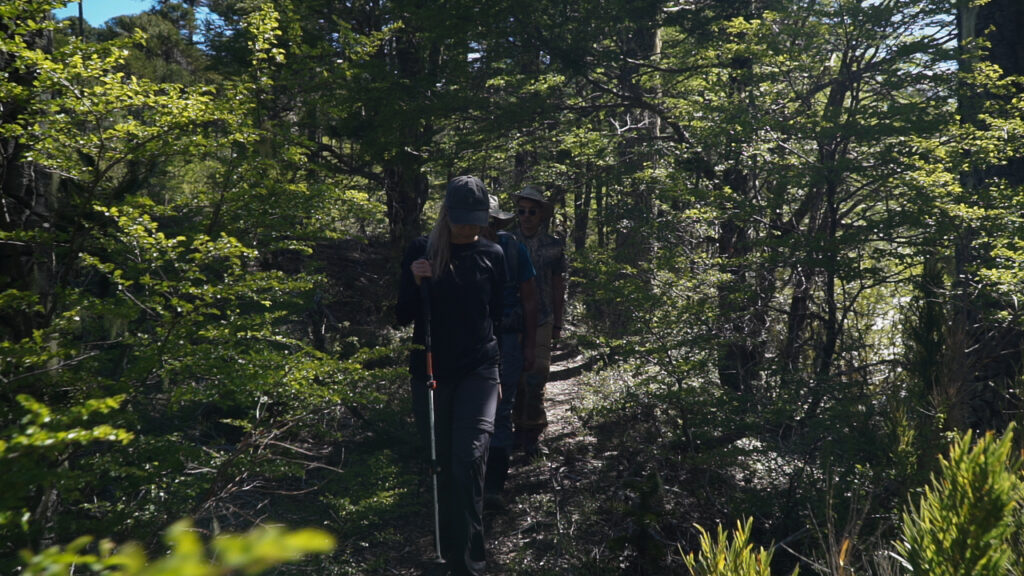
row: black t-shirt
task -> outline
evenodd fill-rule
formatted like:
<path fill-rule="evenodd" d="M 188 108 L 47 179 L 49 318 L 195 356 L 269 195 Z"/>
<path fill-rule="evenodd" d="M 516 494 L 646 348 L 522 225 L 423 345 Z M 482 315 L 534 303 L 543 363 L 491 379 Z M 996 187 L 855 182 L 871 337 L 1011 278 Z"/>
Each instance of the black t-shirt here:
<path fill-rule="evenodd" d="M 504 255 L 500 247 L 483 238 L 468 244 L 452 244 L 451 249 L 451 269 L 435 280 L 423 279 L 429 283 L 431 310 L 431 340 L 434 375 L 440 386 L 447 380 L 457 380 L 488 362 L 497 362 L 499 357 L 495 326 L 500 325 L 503 309 L 503 288 L 505 281 Z M 415 320 L 413 342 L 422 346 L 425 342 L 420 288 L 416 284 L 410 269 L 410 263 L 426 255 L 427 237 L 419 237 L 411 243 L 402 259 L 397 314 L 399 323 L 404 325 Z M 415 376 L 426 376 L 425 351 L 417 349 L 410 355 L 410 371 Z"/>

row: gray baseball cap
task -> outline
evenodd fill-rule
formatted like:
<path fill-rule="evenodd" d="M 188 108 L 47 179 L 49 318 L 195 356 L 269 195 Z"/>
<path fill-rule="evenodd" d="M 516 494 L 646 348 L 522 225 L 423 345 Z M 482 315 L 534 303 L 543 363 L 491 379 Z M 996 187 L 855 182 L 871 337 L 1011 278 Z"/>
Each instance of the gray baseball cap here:
<path fill-rule="evenodd" d="M 468 225 L 487 226 L 490 202 L 486 188 L 480 179 L 473 176 L 458 176 L 449 181 L 447 185 L 445 200 L 449 220 L 452 224 L 461 225 Z"/>

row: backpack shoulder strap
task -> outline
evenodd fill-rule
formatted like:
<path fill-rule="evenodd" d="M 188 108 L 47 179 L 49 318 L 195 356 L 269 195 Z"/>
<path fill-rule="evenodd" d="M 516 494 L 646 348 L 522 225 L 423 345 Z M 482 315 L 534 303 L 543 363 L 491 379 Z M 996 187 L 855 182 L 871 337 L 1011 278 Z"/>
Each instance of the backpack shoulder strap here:
<path fill-rule="evenodd" d="M 500 231 L 497 235 L 501 247 L 504 253 L 506 269 L 506 278 L 509 283 L 514 283 L 518 278 L 518 261 L 519 253 L 518 240 L 513 236 L 506 232 Z"/>

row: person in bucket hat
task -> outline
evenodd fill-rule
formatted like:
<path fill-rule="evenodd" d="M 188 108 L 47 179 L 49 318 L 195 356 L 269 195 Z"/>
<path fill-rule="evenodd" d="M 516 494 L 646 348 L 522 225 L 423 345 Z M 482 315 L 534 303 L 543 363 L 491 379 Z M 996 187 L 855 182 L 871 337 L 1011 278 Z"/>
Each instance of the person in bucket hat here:
<path fill-rule="evenodd" d="M 521 199 L 531 200 L 538 203 L 542 207 L 546 209 L 550 207 L 550 204 L 541 190 L 534 186 L 527 186 L 513 196 L 516 201 L 518 207 L 518 201 Z"/>
<path fill-rule="evenodd" d="M 453 574 L 482 574 L 485 566 L 485 545 L 483 527 L 483 488 L 487 457 L 499 395 L 499 348 L 497 330 L 503 315 L 505 275 L 504 255 L 500 247 L 480 235 L 488 223 L 490 198 L 484 185 L 477 177 L 461 176 L 449 181 L 438 217 L 429 235 L 412 240 L 403 257 L 396 314 L 400 325 L 414 322 L 413 343 L 421 345 L 411 351 L 409 367 L 414 411 L 420 438 L 429 438 L 428 381 L 437 383 L 433 389 L 434 420 L 438 489 L 438 535 L 441 553 Z M 432 374 L 428 378 L 426 332 L 430 332 Z"/>
<path fill-rule="evenodd" d="M 539 441 L 548 424 L 544 402 L 544 392 L 550 369 L 551 348 L 560 339 L 563 322 L 565 298 L 565 276 L 568 270 L 564 241 L 548 233 L 544 228 L 550 214 L 551 204 L 540 189 L 534 186 L 526 186 L 514 196 L 517 208 L 518 226 L 513 234 L 526 247 L 537 274 L 538 311 L 535 359 L 533 368 L 523 374 L 517 391 L 513 417 L 515 432 L 515 442 L 531 457 L 543 451 Z"/>
<path fill-rule="evenodd" d="M 501 247 L 505 256 L 506 274 L 504 312 L 499 334 L 501 349 L 501 395 L 495 417 L 495 432 L 492 438 L 484 483 L 484 510 L 499 512 L 508 509 L 503 495 L 514 445 L 514 432 L 512 414 L 520 378 L 524 371 L 533 368 L 536 348 L 536 316 L 537 310 L 535 272 L 526 247 L 511 234 L 503 230 L 514 220 L 515 214 L 501 210 L 497 196 L 491 195 L 489 212 L 490 220 L 487 236 Z"/>

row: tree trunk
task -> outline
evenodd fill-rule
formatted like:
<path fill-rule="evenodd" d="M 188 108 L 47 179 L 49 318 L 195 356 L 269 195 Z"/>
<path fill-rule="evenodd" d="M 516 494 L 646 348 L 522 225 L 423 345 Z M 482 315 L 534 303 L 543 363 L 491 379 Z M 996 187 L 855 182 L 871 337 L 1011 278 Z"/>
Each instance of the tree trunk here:
<path fill-rule="evenodd" d="M 623 127 L 623 137 L 618 152 L 619 157 L 618 166 L 627 174 L 639 173 L 645 163 L 658 161 L 657 157 L 651 153 L 649 143 L 659 136 L 660 121 L 657 115 L 641 107 L 632 107 L 632 102 L 641 103 L 649 97 L 640 81 L 642 69 L 636 62 L 648 61 L 657 55 L 660 48 L 660 30 L 656 27 L 650 27 L 653 20 L 644 22 L 639 27 L 628 23 L 622 31 L 625 57 L 628 63 L 622 65 L 618 74 L 618 91 L 629 96 L 629 101 L 620 121 Z M 655 208 L 651 191 L 648 185 L 640 183 L 623 196 L 616 217 L 615 258 L 619 262 L 635 265 L 650 261 L 652 254 L 650 235 Z"/>
<path fill-rule="evenodd" d="M 762 328 L 765 324 L 764 312 L 759 290 L 751 287 L 752 271 L 748 269 L 748 258 L 752 250 L 749 226 L 738 218 L 727 218 L 719 223 L 718 252 L 728 278 L 717 286 L 719 314 L 722 319 L 722 342 L 718 355 L 717 369 L 720 385 L 740 394 L 751 395 L 754 391 L 754 383 L 760 379 L 763 356 L 762 347 Z M 743 204 L 743 198 L 749 198 L 750 177 L 739 168 L 728 169 L 723 178 L 728 188 L 738 196 L 737 205 Z"/>
<path fill-rule="evenodd" d="M 586 178 L 582 192 L 576 194 L 574 200 L 574 219 L 572 235 L 575 252 L 582 255 L 586 249 L 586 241 L 588 232 L 590 211 L 590 206 L 594 184 L 593 180 Z M 589 166 L 586 174 L 590 174 Z"/>
<path fill-rule="evenodd" d="M 0 230 L 6 232 L 41 231 L 36 241 L 13 239 L 0 242 L 0 293 L 10 290 L 31 292 L 38 296 L 43 310 L 50 311 L 53 307 L 52 296 L 55 292 L 55 267 L 51 243 L 45 240 L 54 228 L 54 216 L 57 206 L 53 187 L 56 177 L 23 158 L 24 146 L 16 138 L 0 137 Z M 0 314 L 0 324 L 4 340 L 16 341 L 31 335 L 32 331 L 45 323 L 45 318 L 31 311 L 6 308 Z M 22 86 L 32 86 L 34 72 L 11 68 L 13 57 L 0 51 L 0 69 L 10 82 Z M 24 110 L 14 102 L 6 102 L 0 108 L 0 125 L 15 125 Z M 46 34 L 26 39 L 28 45 L 48 52 L 52 52 L 52 34 Z M 6 24 L 0 24 L 0 34 L 10 34 Z"/>
<path fill-rule="evenodd" d="M 420 222 L 423 208 L 429 193 L 429 182 L 423 171 L 424 157 L 417 152 L 429 145 L 433 135 L 433 124 L 428 117 L 418 125 L 410 123 L 400 127 L 401 136 L 383 164 L 383 171 L 391 245 L 403 250 L 409 241 L 422 233 Z M 433 73 L 428 68 L 434 57 L 435 46 L 424 46 L 425 41 L 413 31 L 402 29 L 394 39 L 395 46 L 390 65 L 400 77 L 414 83 Z"/>
<path fill-rule="evenodd" d="M 424 205 L 429 193 L 429 184 L 417 160 L 406 153 L 400 153 L 398 160 L 384 167 L 384 185 L 387 201 L 387 214 L 390 230 L 390 239 L 393 245 L 403 249 L 414 238 L 422 233 L 420 219 Z"/>
<path fill-rule="evenodd" d="M 955 374 L 947 374 L 945 395 L 948 426 L 954 428 L 1001 429 L 1011 417 L 1006 413 L 1021 411 L 1021 400 L 1011 391 L 1022 375 L 1021 357 L 1024 353 L 1024 334 L 1018 328 L 998 325 L 985 319 L 988 308 L 1000 309 L 1006 306 L 990 293 L 977 291 L 976 270 L 989 260 L 988 247 L 983 244 L 983 232 L 969 224 L 961 231 L 953 251 L 955 271 L 951 319 L 945 350 L 951 365 L 961 367 Z M 969 73 L 979 57 L 999 66 L 1005 75 L 1024 73 L 1024 39 L 1020 34 L 1024 21 L 1024 5 L 1018 0 L 992 0 L 979 6 L 962 0 L 957 5 L 959 44 L 964 50 L 959 61 L 960 69 Z M 1011 188 L 1024 185 L 1024 158 L 1015 157 L 1002 164 L 976 167 L 961 175 L 962 196 L 974 205 L 989 203 L 990 190 L 1003 184 Z M 958 104 L 964 123 L 985 127 L 979 115 L 986 102 L 1001 100 L 1008 105 L 1008 97 L 967 89 L 961 95 Z M 991 48 L 979 56 L 965 50 L 975 38 L 986 38 Z"/>
<path fill-rule="evenodd" d="M 986 57 L 990 62 L 999 66 L 1005 76 L 1024 75 L 1024 37 L 1021 33 L 1024 28 L 1024 3 L 1019 0 L 991 0 L 978 8 L 977 16 L 974 22 L 974 33 L 979 36 L 984 35 L 992 45 Z M 1024 156 L 1011 159 L 1006 165 L 992 167 L 987 176 L 1005 178 L 1012 187 L 1024 184 Z M 1009 102 L 1009 97 L 1003 96 L 1004 101 Z M 996 97 L 987 93 L 986 98 Z"/>

